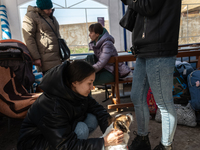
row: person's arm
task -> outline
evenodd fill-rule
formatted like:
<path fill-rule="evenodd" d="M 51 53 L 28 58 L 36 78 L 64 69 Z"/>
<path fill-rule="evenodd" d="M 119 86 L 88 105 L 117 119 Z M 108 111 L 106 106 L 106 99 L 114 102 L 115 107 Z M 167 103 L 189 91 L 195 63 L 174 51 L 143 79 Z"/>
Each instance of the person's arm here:
<path fill-rule="evenodd" d="M 162 7 L 164 4 L 166 0 L 120 0 L 126 5 L 128 5 L 141 15 L 145 16 L 149 17 L 147 16 L 152 16 L 156 14 L 161 8 L 162 10 Z"/>
<path fill-rule="evenodd" d="M 23 18 L 22 31 L 24 40 L 29 51 L 34 61 L 35 60 L 40 60 L 41 56 L 40 56 L 39 52 L 35 38 L 36 38 L 36 24 L 33 19 L 25 15 L 24 20 Z"/>
<path fill-rule="evenodd" d="M 115 48 L 112 42 L 110 41 L 108 41 L 104 43 L 103 46 L 101 54 L 96 64 L 93 65 L 94 69 L 95 67 L 96 72 L 97 72 L 104 68 L 104 67 L 108 62 L 109 60 L 112 55 L 113 51 L 114 48 L 115 50 Z"/>
<path fill-rule="evenodd" d="M 108 119 L 112 118 L 111 117 L 110 115 L 104 107 L 97 102 L 96 101 L 96 100 L 91 97 L 89 97 L 89 101 L 88 112 L 94 114 L 96 117 L 98 121 L 98 123 L 102 132 L 104 133 L 109 125 L 108 123 Z M 123 136 L 124 136 L 122 131 L 118 130 L 114 130 L 109 133 L 109 134 L 104 137 L 104 146 L 118 145 L 119 144 L 123 142 Z M 104 150 L 104 149 L 105 148 L 101 149 Z"/>
<path fill-rule="evenodd" d="M 107 111 L 107 110 L 94 99 L 90 96 L 89 97 L 88 111 L 87 112 L 95 115 L 98 121 L 98 123 L 102 132 L 104 133 L 109 125 L 108 120 L 109 119 L 112 117 L 110 115 Z"/>
<path fill-rule="evenodd" d="M 104 146 L 104 139 L 102 138 L 93 138 L 85 140 L 83 140 L 77 139 L 77 136 L 75 132 L 73 131 L 69 121 L 68 118 L 67 113 L 66 115 L 62 115 L 60 113 L 56 112 L 57 113 L 47 115 L 42 118 L 41 119 L 41 120 L 38 127 L 42 133 L 45 138 L 48 142 L 53 148 L 54 149 L 60 149 L 79 150 L 102 150 L 102 149 Z M 63 110 L 58 110 L 61 111 Z"/>
<path fill-rule="evenodd" d="M 40 59 L 36 59 L 35 61 L 34 59 L 34 65 L 39 66 L 40 66 L 41 68 L 42 64 Z"/>

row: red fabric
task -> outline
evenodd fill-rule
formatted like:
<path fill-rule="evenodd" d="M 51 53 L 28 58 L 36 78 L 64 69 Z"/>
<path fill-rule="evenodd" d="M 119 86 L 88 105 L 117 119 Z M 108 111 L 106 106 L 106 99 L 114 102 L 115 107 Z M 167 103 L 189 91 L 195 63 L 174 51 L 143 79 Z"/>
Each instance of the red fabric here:
<path fill-rule="evenodd" d="M 152 94 L 151 88 L 149 88 L 147 96 L 147 103 L 149 108 L 150 114 L 156 114 L 157 108 L 158 108 L 154 99 L 153 92 Z"/>

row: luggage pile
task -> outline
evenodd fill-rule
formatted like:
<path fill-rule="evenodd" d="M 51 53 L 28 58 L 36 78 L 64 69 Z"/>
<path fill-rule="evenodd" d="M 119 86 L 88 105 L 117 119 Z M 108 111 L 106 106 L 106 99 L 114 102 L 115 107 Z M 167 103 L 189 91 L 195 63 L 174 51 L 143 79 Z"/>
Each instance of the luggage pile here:
<path fill-rule="evenodd" d="M 174 71 L 173 88 L 173 95 L 175 106 L 177 113 L 178 124 L 194 127 L 199 123 L 200 123 L 200 70 L 196 69 L 195 71 L 193 68 L 189 63 L 177 61 L 175 67 Z M 155 121 L 161 122 L 161 116 L 159 108 L 156 113 Z"/>

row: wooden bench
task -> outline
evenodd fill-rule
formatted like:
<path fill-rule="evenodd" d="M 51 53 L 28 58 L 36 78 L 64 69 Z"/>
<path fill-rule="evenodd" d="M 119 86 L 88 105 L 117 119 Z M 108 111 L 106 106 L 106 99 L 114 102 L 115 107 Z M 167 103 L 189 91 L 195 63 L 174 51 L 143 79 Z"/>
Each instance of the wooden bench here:
<path fill-rule="evenodd" d="M 115 80 L 114 82 L 106 83 L 106 85 L 111 85 L 111 93 L 109 97 L 109 98 L 112 102 L 112 104 L 110 104 L 106 107 L 109 109 L 115 109 L 119 112 L 121 109 L 122 108 L 129 107 L 133 107 L 134 106 L 132 102 L 128 103 L 121 103 L 120 99 L 119 84 L 130 83 L 132 83 L 132 75 L 131 77 L 129 76 L 125 78 L 121 79 L 119 78 L 118 67 L 118 63 L 121 62 L 136 61 L 136 59 L 134 55 L 126 55 L 124 56 L 119 56 L 111 57 L 108 63 L 114 63 L 115 65 L 114 72 L 115 76 Z M 185 57 L 196 56 L 197 58 L 195 62 L 198 69 L 199 66 L 200 68 L 200 43 L 198 44 L 199 48 L 193 47 L 189 48 L 186 50 L 180 50 L 178 53 L 177 57 Z M 189 61 L 189 63 L 191 62 L 193 61 Z M 179 49 L 181 47 L 180 45 Z M 187 47 L 189 46 L 188 44 Z"/>

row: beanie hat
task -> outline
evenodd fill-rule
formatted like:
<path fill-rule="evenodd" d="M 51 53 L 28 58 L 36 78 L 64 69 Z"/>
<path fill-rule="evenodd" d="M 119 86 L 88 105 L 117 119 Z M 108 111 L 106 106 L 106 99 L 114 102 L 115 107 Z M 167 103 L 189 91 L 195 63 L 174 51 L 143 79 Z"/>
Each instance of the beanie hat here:
<path fill-rule="evenodd" d="M 51 0 L 37 0 L 36 3 L 38 8 L 42 9 L 40 10 L 46 9 L 50 9 L 54 6 L 53 5 Z"/>

